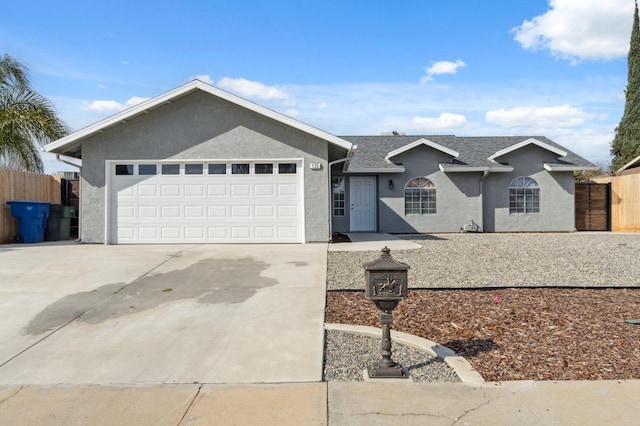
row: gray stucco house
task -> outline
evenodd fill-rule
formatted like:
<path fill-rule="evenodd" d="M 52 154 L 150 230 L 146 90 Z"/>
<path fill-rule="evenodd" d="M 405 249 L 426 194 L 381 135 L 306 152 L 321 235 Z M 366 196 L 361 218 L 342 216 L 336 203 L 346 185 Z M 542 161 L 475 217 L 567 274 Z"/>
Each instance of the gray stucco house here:
<path fill-rule="evenodd" d="M 328 241 L 333 232 L 375 231 L 397 233 L 455 232 L 472 221 L 485 231 L 572 231 L 574 227 L 574 170 L 594 169 L 593 164 L 544 137 L 479 137 L 386 135 L 338 137 L 196 80 L 78 131 L 46 146 L 46 151 L 82 160 L 81 183 L 81 240 L 92 243 L 296 243 Z"/>

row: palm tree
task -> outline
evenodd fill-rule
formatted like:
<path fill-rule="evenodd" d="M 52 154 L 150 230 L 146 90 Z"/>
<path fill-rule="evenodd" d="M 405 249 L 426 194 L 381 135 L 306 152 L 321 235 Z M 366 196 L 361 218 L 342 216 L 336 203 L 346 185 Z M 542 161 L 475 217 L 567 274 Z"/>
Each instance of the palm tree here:
<path fill-rule="evenodd" d="M 28 74 L 28 68 L 6 54 L 0 60 L 0 165 L 19 170 L 42 173 L 43 165 L 38 148 L 43 145 L 66 135 L 67 129 L 63 122 L 58 118 L 51 102 L 31 89 Z"/>

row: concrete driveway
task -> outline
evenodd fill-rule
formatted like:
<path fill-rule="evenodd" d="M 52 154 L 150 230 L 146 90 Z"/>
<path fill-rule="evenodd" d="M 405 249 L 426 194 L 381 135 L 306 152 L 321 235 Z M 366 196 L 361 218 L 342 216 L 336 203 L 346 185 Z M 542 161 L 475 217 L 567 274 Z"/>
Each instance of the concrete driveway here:
<path fill-rule="evenodd" d="M 195 245 L 115 246 L 44 243 L 0 246 L 0 384 L 61 384 L 246 383 L 314 382 L 321 381 L 326 271 L 326 244 L 290 245 Z"/>

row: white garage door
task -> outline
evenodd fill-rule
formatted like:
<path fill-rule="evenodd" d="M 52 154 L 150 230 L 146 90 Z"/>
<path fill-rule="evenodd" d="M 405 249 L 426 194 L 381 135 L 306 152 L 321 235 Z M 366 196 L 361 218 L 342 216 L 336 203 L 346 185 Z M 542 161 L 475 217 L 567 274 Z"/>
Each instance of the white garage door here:
<path fill-rule="evenodd" d="M 274 160 L 270 161 L 160 162 L 119 162 L 110 164 L 110 202 L 109 211 L 110 243 L 304 243 L 304 219 L 302 184 L 303 169 L 299 160 Z"/>

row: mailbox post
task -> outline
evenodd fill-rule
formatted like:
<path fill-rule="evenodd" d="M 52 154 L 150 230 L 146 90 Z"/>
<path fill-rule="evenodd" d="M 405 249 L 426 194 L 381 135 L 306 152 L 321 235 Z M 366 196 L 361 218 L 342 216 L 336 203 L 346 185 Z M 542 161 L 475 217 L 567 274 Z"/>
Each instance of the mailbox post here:
<path fill-rule="evenodd" d="M 381 350 L 382 360 L 377 364 L 368 367 L 369 378 L 409 378 L 407 370 L 391 360 L 392 351 L 391 346 L 390 327 L 393 320 L 392 312 L 401 300 L 407 298 L 408 288 L 408 265 L 393 259 L 389 248 L 384 247 L 379 258 L 364 265 L 365 273 L 365 298 L 373 301 L 381 312 L 382 334 L 382 346 Z"/>

